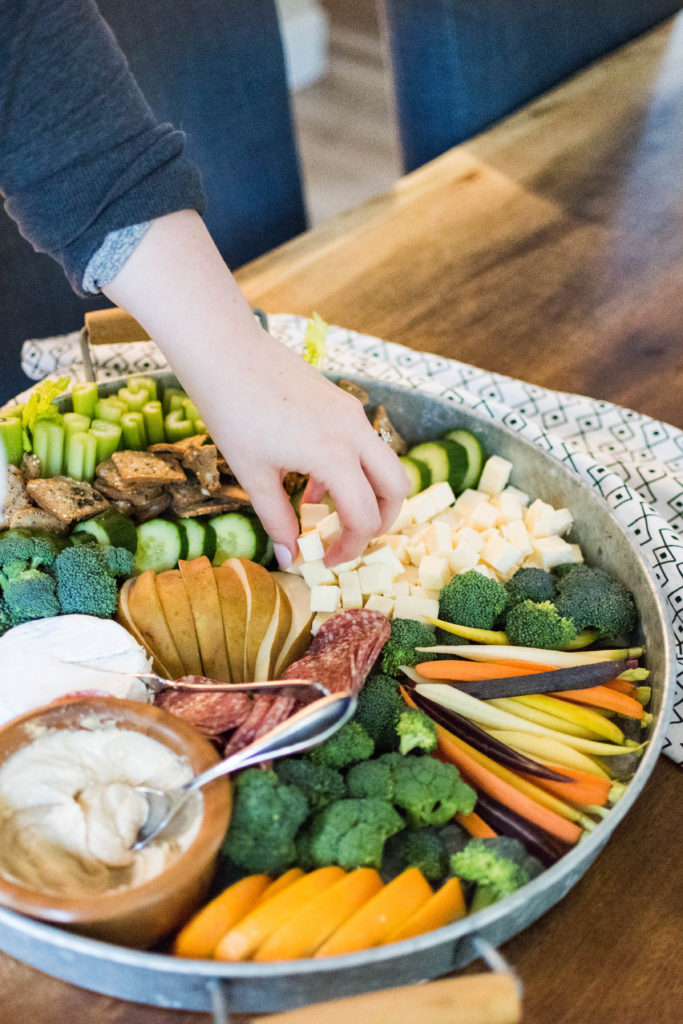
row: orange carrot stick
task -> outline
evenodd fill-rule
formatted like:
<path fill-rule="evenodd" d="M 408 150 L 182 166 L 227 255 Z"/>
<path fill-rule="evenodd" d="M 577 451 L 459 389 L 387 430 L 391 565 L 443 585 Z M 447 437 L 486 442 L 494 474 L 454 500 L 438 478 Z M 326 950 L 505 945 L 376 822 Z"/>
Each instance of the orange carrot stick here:
<path fill-rule="evenodd" d="M 474 811 L 468 814 L 458 813 L 454 816 L 454 820 L 462 827 L 474 838 L 492 838 L 497 836 L 497 833 Z"/>
<path fill-rule="evenodd" d="M 304 871 L 300 867 L 295 867 L 290 869 L 270 883 L 270 884 L 262 894 L 258 902 L 263 902 L 273 897 L 304 875 Z"/>
<path fill-rule="evenodd" d="M 418 868 L 408 868 L 377 892 L 373 897 L 334 932 L 315 954 L 316 958 L 338 955 L 374 947 L 380 945 L 410 917 L 432 897 L 432 889 Z"/>
<path fill-rule="evenodd" d="M 416 665 L 415 670 L 425 678 L 449 680 L 467 682 L 527 675 L 554 670 L 548 666 L 502 663 L 489 663 L 449 659 L 424 662 Z"/>
<path fill-rule="evenodd" d="M 260 874 L 245 877 L 227 888 L 194 915 L 178 934 L 174 942 L 173 951 L 178 956 L 190 958 L 210 958 L 216 945 L 223 935 L 248 913 L 272 881 L 268 875 Z"/>
<path fill-rule="evenodd" d="M 613 781 L 595 775 L 562 766 L 548 765 L 556 771 L 567 776 L 566 781 L 562 782 L 521 773 L 527 780 L 565 800 L 570 800 L 576 803 L 591 805 L 603 806 L 607 803 Z"/>
<path fill-rule="evenodd" d="M 343 877 L 344 873 L 340 867 L 325 867 L 306 874 L 271 898 L 260 903 L 228 931 L 224 934 L 215 947 L 214 954 L 215 959 L 233 962 L 248 959 L 267 937 L 305 903 Z"/>
<path fill-rule="evenodd" d="M 324 890 L 302 906 L 278 928 L 267 937 L 254 953 L 253 960 L 262 961 L 289 960 L 312 956 L 323 942 L 384 886 L 379 873 L 371 868 L 359 868 L 347 874 L 328 889 Z"/>
<path fill-rule="evenodd" d="M 427 901 L 396 930 L 385 939 L 383 944 L 404 940 L 444 926 L 465 916 L 466 908 L 461 881 L 457 878 L 449 878 Z"/>
<path fill-rule="evenodd" d="M 565 842 L 575 844 L 582 836 L 582 829 L 574 823 L 563 818 L 520 791 L 493 771 L 489 765 L 483 762 L 484 756 L 469 745 L 437 724 L 438 748 L 441 755 L 455 764 L 464 776 L 475 788 L 479 788 L 503 804 Z M 495 764 L 487 757 L 486 762 Z"/>
<path fill-rule="evenodd" d="M 617 677 L 603 684 L 606 685 L 605 686 L 618 692 L 637 699 L 637 688 L 636 684 L 627 680 Z"/>
<path fill-rule="evenodd" d="M 575 690 L 566 690 L 548 694 L 573 703 L 578 703 L 590 705 L 612 711 L 634 719 L 643 719 L 645 715 L 642 705 L 634 698 L 602 685 Z"/>

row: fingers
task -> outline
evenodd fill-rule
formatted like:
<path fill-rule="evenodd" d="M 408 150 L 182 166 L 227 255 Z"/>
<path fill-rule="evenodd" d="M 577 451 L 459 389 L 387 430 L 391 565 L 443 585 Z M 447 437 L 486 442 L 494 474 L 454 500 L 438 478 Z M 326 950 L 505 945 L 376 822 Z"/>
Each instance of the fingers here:
<path fill-rule="evenodd" d="M 275 555 L 281 568 L 288 568 L 298 553 L 297 537 L 299 532 L 298 521 L 290 500 L 283 488 L 278 474 L 273 473 L 244 485 L 249 494 L 252 505 L 262 525 L 273 541 Z"/>
<path fill-rule="evenodd" d="M 396 520 L 400 511 L 403 501 L 410 491 L 410 484 L 406 473 L 397 455 L 382 441 L 378 438 L 378 446 L 369 447 L 362 457 L 362 468 L 376 496 L 381 519 L 379 532 L 386 532 Z"/>
<path fill-rule="evenodd" d="M 327 486 L 322 482 L 316 480 L 310 477 L 306 485 L 302 497 L 302 503 L 319 503 L 327 492 Z"/>

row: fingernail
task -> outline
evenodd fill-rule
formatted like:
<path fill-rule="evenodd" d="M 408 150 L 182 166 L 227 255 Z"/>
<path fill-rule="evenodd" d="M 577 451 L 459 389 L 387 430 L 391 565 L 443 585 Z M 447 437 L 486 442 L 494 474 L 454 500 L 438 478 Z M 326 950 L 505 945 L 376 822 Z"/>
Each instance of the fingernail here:
<path fill-rule="evenodd" d="M 278 564 L 281 569 L 286 569 L 290 567 L 292 563 L 292 555 L 287 545 L 274 543 L 273 547 L 275 556 L 277 560 Z"/>

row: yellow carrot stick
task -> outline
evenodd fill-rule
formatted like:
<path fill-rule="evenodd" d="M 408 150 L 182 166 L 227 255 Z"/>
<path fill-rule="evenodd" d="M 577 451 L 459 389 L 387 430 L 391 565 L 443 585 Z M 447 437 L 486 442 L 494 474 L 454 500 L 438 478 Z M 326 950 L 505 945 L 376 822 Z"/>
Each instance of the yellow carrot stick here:
<path fill-rule="evenodd" d="M 466 915 L 466 908 L 461 881 L 457 878 L 450 878 L 428 899 L 426 903 L 385 939 L 383 944 L 401 941 L 442 927 Z"/>
<path fill-rule="evenodd" d="M 210 958 L 216 945 L 223 935 L 247 914 L 265 891 L 271 882 L 270 876 L 259 874 L 245 877 L 227 888 L 194 915 L 178 934 L 174 942 L 173 951 L 178 956 L 190 958 Z"/>

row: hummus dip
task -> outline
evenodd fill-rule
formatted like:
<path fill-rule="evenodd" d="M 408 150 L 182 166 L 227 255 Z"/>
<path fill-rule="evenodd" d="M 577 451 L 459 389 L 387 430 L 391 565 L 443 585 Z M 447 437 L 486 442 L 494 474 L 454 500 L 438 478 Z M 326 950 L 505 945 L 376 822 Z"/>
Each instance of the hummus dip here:
<path fill-rule="evenodd" d="M 201 820 L 202 796 L 196 793 L 166 832 L 139 852 L 130 848 L 147 815 L 147 804 L 135 788 L 136 784 L 172 789 L 189 780 L 192 771 L 174 752 L 147 735 L 92 719 L 78 729 L 37 729 L 35 738 L 0 765 L 0 871 L 12 882 L 41 891 L 71 896 L 139 885 L 159 874 L 188 847 L 197 834 Z"/>

